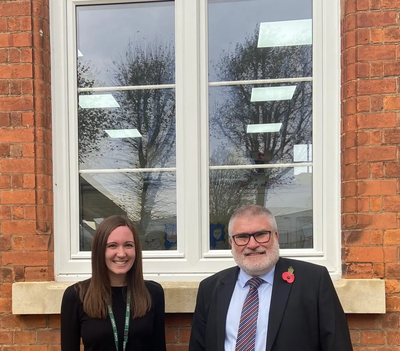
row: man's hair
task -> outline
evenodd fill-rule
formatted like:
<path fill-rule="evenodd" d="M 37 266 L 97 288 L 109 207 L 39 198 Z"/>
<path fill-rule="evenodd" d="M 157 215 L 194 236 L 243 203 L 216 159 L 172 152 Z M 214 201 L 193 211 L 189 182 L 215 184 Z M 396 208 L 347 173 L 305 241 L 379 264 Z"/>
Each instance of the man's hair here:
<path fill-rule="evenodd" d="M 142 251 L 138 232 L 134 223 L 127 217 L 118 215 L 114 215 L 103 220 L 99 225 L 94 233 L 92 245 L 92 278 L 79 284 L 79 294 L 82 301 L 85 313 L 94 318 L 105 318 L 108 314 L 107 305 L 111 300 L 111 286 L 105 259 L 105 255 L 108 238 L 112 231 L 121 226 L 125 226 L 129 228 L 133 235 L 135 251 L 135 258 L 133 266 L 126 274 L 127 286 L 131 296 L 131 307 L 132 317 L 136 318 L 144 316 L 151 306 L 151 297 L 145 285 L 143 277 L 142 258 Z"/>
<path fill-rule="evenodd" d="M 264 207 L 258 205 L 252 204 L 247 204 L 237 209 L 232 215 L 229 221 L 228 231 L 230 237 L 232 233 L 233 222 L 238 218 L 247 217 L 266 217 L 270 223 L 272 231 L 277 231 L 277 226 L 275 217 L 270 210 Z"/>

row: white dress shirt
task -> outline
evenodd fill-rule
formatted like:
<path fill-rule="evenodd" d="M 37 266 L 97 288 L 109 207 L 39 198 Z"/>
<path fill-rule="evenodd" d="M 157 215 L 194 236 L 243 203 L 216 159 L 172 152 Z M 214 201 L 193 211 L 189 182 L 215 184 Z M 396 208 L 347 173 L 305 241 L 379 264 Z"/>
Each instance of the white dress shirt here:
<path fill-rule="evenodd" d="M 227 315 L 226 324 L 225 351 L 235 351 L 236 342 L 240 320 L 243 305 L 249 289 L 249 285 L 247 285 L 247 281 L 252 278 L 252 277 L 240 269 L 238 277 L 230 303 Z M 258 287 L 259 303 L 259 308 L 255 344 L 255 351 L 266 351 L 268 322 L 269 314 L 275 266 L 267 274 L 260 276 L 265 282 Z"/>

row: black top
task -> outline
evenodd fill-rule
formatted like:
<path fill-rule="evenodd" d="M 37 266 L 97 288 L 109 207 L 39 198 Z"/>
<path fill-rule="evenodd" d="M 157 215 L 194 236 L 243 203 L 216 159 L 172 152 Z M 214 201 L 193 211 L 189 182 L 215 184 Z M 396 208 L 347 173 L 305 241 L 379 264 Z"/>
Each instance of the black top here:
<path fill-rule="evenodd" d="M 61 310 L 61 351 L 80 351 L 80 338 L 84 344 L 84 351 L 111 351 L 115 350 L 115 344 L 111 322 L 109 316 L 105 319 L 93 318 L 89 317 L 83 310 L 83 303 L 80 301 L 77 286 L 78 283 L 67 288 L 63 296 Z M 165 310 L 164 293 L 162 287 L 158 283 L 151 281 L 145 281 L 145 284 L 151 296 L 152 302 L 152 306 L 149 312 L 143 317 L 130 320 L 128 341 L 126 351 L 166 351 L 164 315 Z M 113 311 L 117 327 L 119 342 L 119 351 L 122 351 L 123 341 L 123 334 L 126 305 L 126 288 L 122 287 L 112 287 L 112 301 Z"/>

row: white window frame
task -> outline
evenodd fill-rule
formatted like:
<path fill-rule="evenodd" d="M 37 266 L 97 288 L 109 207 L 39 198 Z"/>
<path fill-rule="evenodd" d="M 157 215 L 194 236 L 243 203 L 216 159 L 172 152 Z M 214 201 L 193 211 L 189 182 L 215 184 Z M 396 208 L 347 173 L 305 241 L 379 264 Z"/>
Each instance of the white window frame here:
<path fill-rule="evenodd" d="M 207 0 L 175 0 L 176 99 L 176 153 L 178 250 L 169 252 L 143 252 L 145 277 L 161 281 L 198 281 L 211 274 L 235 264 L 229 250 L 208 250 L 209 231 L 208 192 L 208 78 L 207 27 L 206 23 Z M 340 173 L 340 9 L 339 0 L 314 0 L 313 13 L 313 193 L 314 249 L 281 249 L 281 256 L 296 258 L 323 265 L 327 267 L 333 279 L 341 278 Z M 50 0 L 53 143 L 54 227 L 55 247 L 55 276 L 57 281 L 76 281 L 90 276 L 90 253 L 76 253 L 78 224 L 74 214 L 79 198 L 78 175 L 78 155 L 77 134 L 70 131 L 76 130 L 76 58 L 75 7 L 80 5 L 122 3 L 135 2 L 131 0 Z M 192 116 L 190 120 L 183 116 Z"/>

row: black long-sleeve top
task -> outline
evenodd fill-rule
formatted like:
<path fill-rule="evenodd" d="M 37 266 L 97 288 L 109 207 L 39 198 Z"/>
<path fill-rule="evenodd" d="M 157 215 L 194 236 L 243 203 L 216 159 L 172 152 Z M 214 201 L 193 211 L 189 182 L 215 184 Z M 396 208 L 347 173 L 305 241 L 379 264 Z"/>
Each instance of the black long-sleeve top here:
<path fill-rule="evenodd" d="M 93 318 L 89 317 L 83 310 L 83 304 L 79 298 L 77 283 L 66 289 L 62 299 L 61 316 L 61 351 L 80 351 L 80 338 L 84 344 L 84 351 L 110 351 L 115 350 L 115 344 L 111 322 L 109 316 L 105 319 Z M 130 320 L 128 339 L 126 351 L 166 351 L 164 314 L 165 310 L 164 292 L 162 288 L 158 283 L 151 281 L 145 281 L 145 284 L 151 296 L 152 302 L 152 306 L 149 312 L 143 317 Z M 119 351 L 122 351 L 123 339 L 123 333 L 125 322 L 126 300 L 126 288 L 120 287 L 112 287 L 112 307 L 117 327 L 119 343 Z"/>

